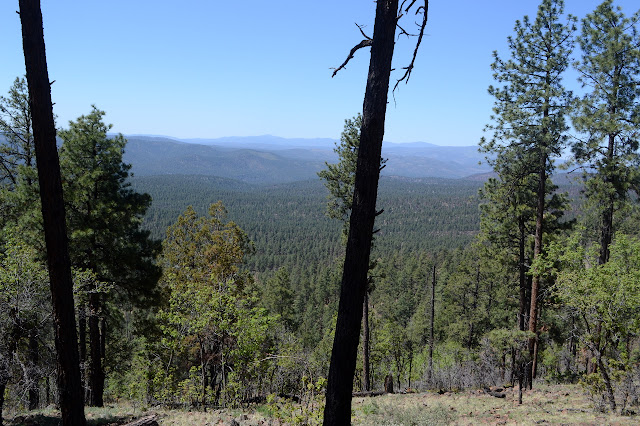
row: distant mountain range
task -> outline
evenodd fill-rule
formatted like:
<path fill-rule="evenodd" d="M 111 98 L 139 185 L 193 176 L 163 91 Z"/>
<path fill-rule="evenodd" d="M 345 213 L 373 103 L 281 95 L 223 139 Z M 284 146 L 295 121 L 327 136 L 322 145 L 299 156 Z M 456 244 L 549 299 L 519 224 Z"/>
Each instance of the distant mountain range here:
<path fill-rule="evenodd" d="M 229 137 L 214 139 L 178 139 L 161 136 L 133 135 L 126 137 L 128 141 L 124 158 L 125 162 L 132 164 L 132 172 L 139 176 L 174 174 L 194 174 L 229 178 L 252 184 L 276 184 L 317 178 L 316 173 L 325 167 L 325 162 L 337 162 L 338 158 L 333 151 L 335 140 L 323 138 L 313 139 L 290 139 L 271 136 L 239 137 Z M 382 175 L 416 178 L 428 177 L 451 178 L 463 178 L 490 172 L 491 168 L 484 161 L 484 156 L 477 151 L 477 146 L 440 146 L 422 142 L 397 144 L 385 142 L 383 146 L 383 157 L 387 159 L 386 167 L 382 170 Z"/>

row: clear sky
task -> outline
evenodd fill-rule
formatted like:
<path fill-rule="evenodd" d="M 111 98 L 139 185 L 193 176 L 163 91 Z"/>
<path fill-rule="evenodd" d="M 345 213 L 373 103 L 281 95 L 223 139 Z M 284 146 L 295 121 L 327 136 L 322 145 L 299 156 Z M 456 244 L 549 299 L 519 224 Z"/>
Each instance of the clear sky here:
<path fill-rule="evenodd" d="M 129 134 L 153 134 L 187 138 L 208 138 L 270 134 L 283 137 L 339 137 L 345 119 L 361 111 L 370 51 L 364 48 L 334 79 L 330 68 L 342 64 L 350 49 L 363 38 L 354 23 L 365 25 L 365 32 L 372 34 L 375 5 L 372 0 L 252 0 L 234 1 L 212 0 L 42 0 L 44 31 L 53 100 L 59 126 L 66 128 L 68 121 L 89 112 L 91 103 L 107 112 L 106 121 L 114 124 L 114 131 Z M 486 92 L 493 79 L 490 68 L 494 49 L 507 57 L 506 39 L 512 32 L 515 21 L 527 14 L 535 18 L 538 0 L 431 0 L 427 32 L 410 82 L 399 87 L 388 107 L 385 140 L 393 142 L 423 141 L 443 145 L 476 145 L 489 118 L 493 101 Z M 17 76 L 25 74 L 17 0 L 1 0 L 0 5 L 0 38 L 1 42 L 0 93 L 5 94 Z M 397 43 L 393 66 L 398 69 L 408 64 L 415 39 L 400 38 Z M 600 0 L 566 0 L 565 10 L 581 18 L 600 4 Z M 616 0 L 628 16 L 639 7 L 637 0 Z M 402 25 L 410 32 L 410 21 Z"/>

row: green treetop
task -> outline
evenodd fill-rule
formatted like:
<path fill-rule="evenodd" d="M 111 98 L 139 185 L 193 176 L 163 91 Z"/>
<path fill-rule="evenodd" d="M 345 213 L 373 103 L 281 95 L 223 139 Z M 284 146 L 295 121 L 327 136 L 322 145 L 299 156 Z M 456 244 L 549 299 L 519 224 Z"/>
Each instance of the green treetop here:
<path fill-rule="evenodd" d="M 637 25 L 640 18 L 640 10 L 630 18 L 625 17 L 620 8 L 615 8 L 610 0 L 606 0 L 583 20 L 582 32 L 578 39 L 582 52 L 582 57 L 575 65 L 580 74 L 579 80 L 588 91 L 578 101 L 573 116 L 573 125 L 581 135 L 572 146 L 576 161 L 585 166 L 586 194 L 599 219 L 600 247 L 599 263 L 605 263 L 609 256 L 609 249 L 615 226 L 613 214 L 625 205 L 631 190 L 638 191 L 640 158 L 638 154 L 638 129 L 640 125 L 640 84 L 640 37 L 637 30 Z"/>

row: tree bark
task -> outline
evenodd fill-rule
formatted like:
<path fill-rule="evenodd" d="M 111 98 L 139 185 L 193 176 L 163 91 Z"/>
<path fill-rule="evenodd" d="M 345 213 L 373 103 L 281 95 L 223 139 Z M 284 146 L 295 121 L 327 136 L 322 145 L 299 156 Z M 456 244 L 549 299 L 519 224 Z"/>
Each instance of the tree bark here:
<path fill-rule="evenodd" d="M 547 156 L 544 151 L 540 153 L 539 178 L 537 194 L 536 226 L 534 240 L 534 251 L 533 258 L 536 259 L 542 254 L 543 224 L 545 208 L 546 182 L 547 175 L 546 172 Z M 532 277 L 529 319 L 529 331 L 536 335 L 529 339 L 529 350 L 531 357 L 530 367 L 528 372 L 529 386 L 531 387 L 536 374 L 537 360 L 537 347 L 538 343 L 537 334 L 538 302 L 538 295 L 540 284 L 540 276 L 537 274 Z M 545 111 L 545 117 L 548 116 L 548 111 Z"/>
<path fill-rule="evenodd" d="M 477 264 L 475 287 L 473 292 L 472 311 L 472 316 L 476 313 L 478 302 L 479 291 L 480 279 L 480 268 Z M 472 349 L 474 330 L 475 323 L 475 319 L 472 317 L 469 325 L 469 333 L 467 341 L 468 350 Z"/>
<path fill-rule="evenodd" d="M 606 207 L 602 213 L 601 222 L 600 250 L 599 255 L 599 264 L 603 265 L 609 261 L 609 247 L 611 243 L 613 235 L 614 195 L 610 195 L 608 198 Z M 609 166 L 614 163 L 615 135 L 611 134 L 608 137 L 608 143 L 606 161 Z M 608 175 L 604 175 L 605 184 L 609 183 Z M 612 111 L 615 112 L 615 107 Z"/>
<path fill-rule="evenodd" d="M 28 344 L 29 348 L 28 352 L 29 356 L 29 382 L 30 384 L 28 392 L 28 396 L 29 402 L 28 406 L 29 410 L 34 410 L 38 408 L 40 403 L 39 392 L 40 373 L 39 372 L 39 351 L 38 332 L 35 321 L 34 321 L 29 332 L 29 342 Z"/>
<path fill-rule="evenodd" d="M 86 315 L 87 309 L 85 303 L 80 302 L 78 309 L 79 356 L 79 361 L 81 376 L 81 380 L 83 387 L 84 401 L 88 402 L 87 387 L 88 378 L 87 369 L 87 356 L 86 358 L 87 346 L 86 334 L 87 326 L 87 319 Z"/>
<path fill-rule="evenodd" d="M 46 61 L 42 17 L 39 0 L 19 0 L 26 71 L 33 122 L 33 126 L 41 201 L 53 311 L 58 371 L 57 377 L 63 425 L 84 426 L 85 422 L 79 364 L 72 283 L 59 162 L 55 139 L 56 133 L 53 115 L 50 86 Z"/>
<path fill-rule="evenodd" d="M 430 324 L 429 354 L 429 358 L 428 375 L 427 382 L 431 385 L 431 381 L 433 372 L 433 361 L 434 339 L 434 330 L 435 308 L 435 298 L 436 276 L 436 265 L 434 264 L 433 268 L 433 272 L 431 288 L 431 301 Z"/>
<path fill-rule="evenodd" d="M 3 414 L 4 400 L 4 396 L 6 388 L 6 383 L 4 379 L 0 379 L 0 426 L 4 425 L 3 424 Z"/>
<path fill-rule="evenodd" d="M 527 284 L 528 284 L 526 275 L 525 254 L 526 232 L 525 227 L 524 218 L 520 217 L 519 220 L 519 267 L 519 311 L 518 322 L 519 330 L 524 331 L 526 330 L 526 326 L 527 298 Z"/>
<path fill-rule="evenodd" d="M 380 169 L 381 153 L 392 59 L 393 55 L 398 6 L 398 0 L 378 0 L 376 7 L 376 14 L 369 70 L 363 108 L 363 118 L 355 181 L 353 201 L 341 287 L 339 307 L 328 379 L 324 417 L 324 425 L 350 425 L 353 383 L 362 315 L 362 308 L 367 287 L 367 274 L 369 267 L 371 243 L 376 210 L 376 203 Z"/>
<path fill-rule="evenodd" d="M 89 373 L 89 390 L 90 396 L 89 401 L 89 405 L 95 407 L 103 407 L 104 374 L 102 366 L 102 340 L 99 326 L 101 309 L 100 296 L 98 293 L 89 293 L 89 342 L 90 346 Z"/>
<path fill-rule="evenodd" d="M 365 292 L 365 299 L 363 305 L 363 391 L 371 391 L 370 373 L 370 340 L 369 317 L 369 295 L 368 288 Z"/>

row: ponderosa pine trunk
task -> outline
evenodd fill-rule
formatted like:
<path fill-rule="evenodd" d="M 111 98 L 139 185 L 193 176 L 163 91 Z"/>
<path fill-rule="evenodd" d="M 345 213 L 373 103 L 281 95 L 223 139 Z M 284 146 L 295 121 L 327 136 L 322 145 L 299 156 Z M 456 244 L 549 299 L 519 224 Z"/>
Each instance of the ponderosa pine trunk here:
<path fill-rule="evenodd" d="M 528 384 L 530 388 L 536 375 L 537 365 L 537 347 L 538 343 L 537 334 L 538 302 L 538 296 L 540 284 L 540 274 L 535 274 L 532 278 L 530 301 L 529 322 L 529 331 L 535 335 L 529 339 L 529 350 L 531 358 L 528 371 Z M 543 224 L 545 208 L 546 182 L 547 176 L 546 172 L 547 156 L 543 150 L 540 155 L 537 197 L 536 224 L 534 240 L 534 251 L 533 258 L 536 259 L 542 254 Z M 549 115 L 545 110 L 545 117 Z"/>
<path fill-rule="evenodd" d="M 102 340 L 99 325 L 100 321 L 101 305 L 99 293 L 89 293 L 89 347 L 90 351 L 89 364 L 89 405 L 95 407 L 101 407 L 104 405 L 103 401 L 104 379 L 104 373 L 102 365 Z"/>
<path fill-rule="evenodd" d="M 436 276 L 436 266 L 434 263 L 433 270 L 431 289 L 431 301 L 430 324 L 429 353 L 428 376 L 427 381 L 430 386 L 433 372 L 433 362 L 434 340 L 434 331 L 435 309 L 435 298 Z"/>
<path fill-rule="evenodd" d="M 367 288 L 367 275 L 370 263 L 370 253 L 373 229 L 376 213 L 376 205 L 381 159 L 381 153 L 392 60 L 394 46 L 398 7 L 398 0 L 378 0 L 376 7 L 376 12 L 369 70 L 363 108 L 363 117 L 355 180 L 352 209 L 342 279 L 337 321 L 329 371 L 324 418 L 324 425 L 349 425 L 351 417 L 351 403 L 354 377 L 362 316 L 362 308 Z"/>
<path fill-rule="evenodd" d="M 370 372 L 370 340 L 369 317 L 369 293 L 368 288 L 365 292 L 365 299 L 363 305 L 363 391 L 371 391 Z"/>
<path fill-rule="evenodd" d="M 601 232 L 600 241 L 599 264 L 603 265 L 609 261 L 609 249 L 613 236 L 613 226 L 614 202 L 615 195 L 611 194 L 608 198 L 607 203 L 601 217 Z M 608 134 L 608 140 L 607 153 L 606 157 L 608 166 L 614 163 L 615 134 Z M 607 175 L 604 176 L 605 183 L 605 187 L 609 180 Z M 611 112 L 615 113 L 615 108 L 613 108 Z"/>
<path fill-rule="evenodd" d="M 79 362 L 81 374 L 81 380 L 83 387 L 84 400 L 88 403 L 87 386 L 88 379 L 87 368 L 87 342 L 86 338 L 87 322 L 86 314 L 87 310 L 85 303 L 80 302 L 78 309 L 78 326 L 79 348 Z"/>
<path fill-rule="evenodd" d="M 4 425 L 3 424 L 3 416 L 4 398 L 6 387 L 6 383 L 4 379 L 0 378 L 0 426 Z"/>
<path fill-rule="evenodd" d="M 528 284 L 526 275 L 525 254 L 526 234 L 524 218 L 520 217 L 519 220 L 519 263 L 518 267 L 519 271 L 519 307 L 518 324 L 519 330 L 524 331 L 526 330 L 526 326 L 527 298 L 527 284 Z"/>
<path fill-rule="evenodd" d="M 45 238 L 55 329 L 55 339 L 58 371 L 57 378 L 63 425 L 82 426 L 86 424 L 85 418 L 80 375 L 70 261 L 69 256 L 59 161 L 56 144 L 56 133 L 52 108 L 51 91 L 47 68 L 40 0 L 19 0 L 23 45 L 33 127 Z"/>

